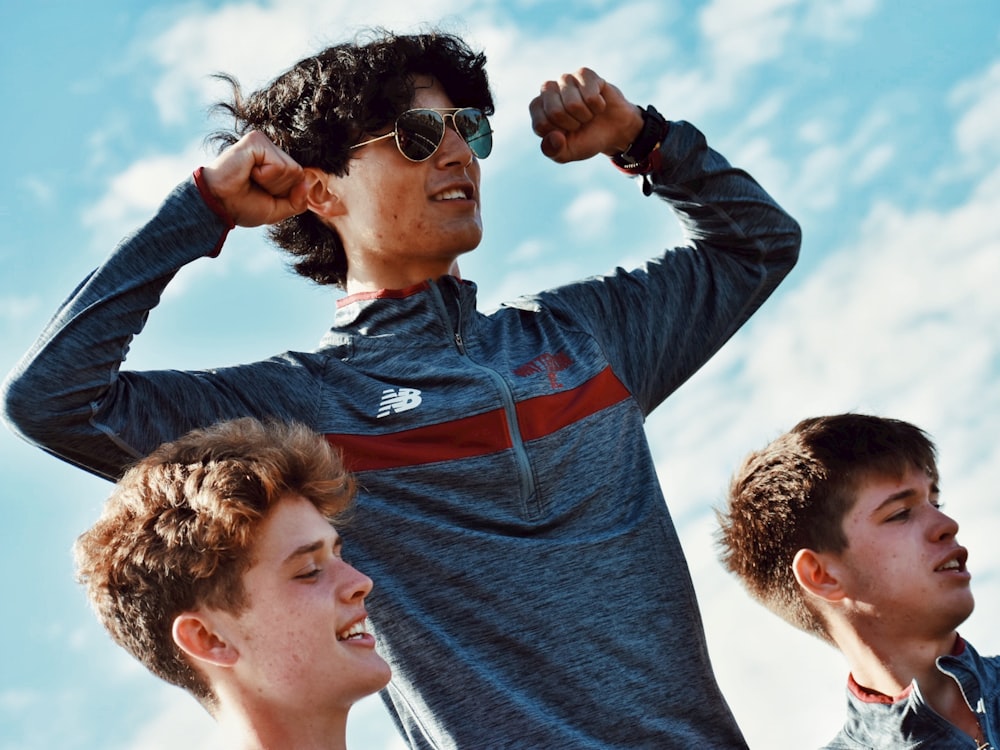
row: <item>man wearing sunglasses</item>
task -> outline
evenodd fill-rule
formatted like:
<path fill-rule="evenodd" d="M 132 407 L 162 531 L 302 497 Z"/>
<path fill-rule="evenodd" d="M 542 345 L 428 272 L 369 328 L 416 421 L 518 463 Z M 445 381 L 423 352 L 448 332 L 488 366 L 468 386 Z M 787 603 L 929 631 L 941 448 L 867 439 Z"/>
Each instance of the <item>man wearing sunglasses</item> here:
<path fill-rule="evenodd" d="M 631 104 L 618 89 L 587 68 L 545 83 L 528 108 L 543 154 L 560 163 L 603 155 L 669 205 L 687 227 L 691 244 L 665 251 L 641 268 L 545 291 L 485 315 L 476 310 L 475 285 L 455 275 L 456 260 L 482 241 L 480 162 L 490 154 L 492 101 L 482 57 L 452 35 L 380 36 L 362 44 L 341 44 L 297 64 L 264 89 L 225 105 L 238 124 L 218 158 L 176 189 L 149 224 L 127 240 L 75 291 L 6 383 L 6 417 L 24 436 L 62 458 L 113 480 L 136 458 L 195 427 L 242 416 L 301 421 L 340 447 L 361 488 L 350 524 L 344 527 L 346 556 L 379 583 L 369 600 L 372 625 L 395 677 L 383 694 L 397 725 L 413 748 L 740 748 L 746 746 L 715 681 L 685 560 L 661 492 L 642 426 L 645 417 L 722 346 L 793 267 L 799 247 L 799 227 L 751 178 L 710 149 L 697 129 Z M 179 267 L 219 252 L 229 229 L 264 224 L 304 277 L 344 289 L 331 330 L 312 353 L 287 353 L 262 362 L 203 372 L 118 371 L 129 342 Z"/>

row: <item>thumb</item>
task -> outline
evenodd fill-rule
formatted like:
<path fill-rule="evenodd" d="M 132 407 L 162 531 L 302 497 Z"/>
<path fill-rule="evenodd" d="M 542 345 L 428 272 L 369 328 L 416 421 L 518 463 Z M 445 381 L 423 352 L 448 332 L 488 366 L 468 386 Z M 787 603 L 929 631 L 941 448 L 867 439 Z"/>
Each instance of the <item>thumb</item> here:
<path fill-rule="evenodd" d="M 541 141 L 541 149 L 543 154 L 547 157 L 557 161 L 559 156 L 563 151 L 568 143 L 564 133 L 560 131 L 552 131 L 543 137 Z"/>

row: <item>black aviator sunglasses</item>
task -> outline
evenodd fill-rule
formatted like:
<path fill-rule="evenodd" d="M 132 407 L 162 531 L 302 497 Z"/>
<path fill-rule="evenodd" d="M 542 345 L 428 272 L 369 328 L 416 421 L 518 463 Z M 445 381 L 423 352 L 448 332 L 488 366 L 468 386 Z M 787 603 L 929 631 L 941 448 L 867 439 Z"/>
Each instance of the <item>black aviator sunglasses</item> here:
<path fill-rule="evenodd" d="M 464 108 L 418 108 L 405 111 L 398 116 L 395 122 L 395 129 L 391 132 L 354 145 L 354 149 L 389 138 L 394 137 L 398 149 L 403 156 L 412 162 L 421 162 L 433 155 L 443 142 L 446 128 L 446 118 L 450 117 L 454 128 L 466 142 L 476 157 L 484 160 L 492 151 L 492 131 L 488 118 L 479 108 Z"/>

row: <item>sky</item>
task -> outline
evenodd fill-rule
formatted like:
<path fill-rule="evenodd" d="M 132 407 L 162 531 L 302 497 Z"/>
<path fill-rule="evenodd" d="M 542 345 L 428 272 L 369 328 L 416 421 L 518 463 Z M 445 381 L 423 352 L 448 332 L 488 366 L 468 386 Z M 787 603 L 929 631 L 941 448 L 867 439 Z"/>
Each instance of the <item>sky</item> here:
<path fill-rule="evenodd" d="M 483 165 L 485 240 L 462 264 L 463 275 L 479 283 L 482 309 L 524 293 L 641 261 L 684 240 L 670 211 L 601 159 L 559 166 L 541 157 L 526 108 L 543 81 L 588 65 L 641 105 L 652 103 L 669 119 L 695 122 L 715 148 L 756 177 L 803 226 L 802 258 L 796 270 L 725 348 L 651 416 L 646 425 L 664 490 L 689 561 L 719 682 L 752 748 L 799 750 L 830 739 L 843 721 L 847 665 L 833 649 L 789 626 L 750 600 L 716 560 L 714 512 L 740 459 L 806 416 L 854 410 L 906 419 L 926 429 L 938 443 L 945 509 L 962 524 L 958 539 L 967 547 L 978 609 L 960 631 L 986 655 L 1000 652 L 1000 550 L 995 542 L 998 526 L 1000 318 L 1000 5 L 996 1 L 772 0 L 505 0 L 212 2 L 0 0 L 0 171 L 0 373 L 11 369 L 63 299 L 123 236 L 149 218 L 169 189 L 210 158 L 203 137 L 225 123 L 212 118 L 209 106 L 227 94 L 211 74 L 225 70 L 255 89 L 300 58 L 375 24 L 406 32 L 441 25 L 486 51 L 497 104 L 494 152 Z M 155 679 L 106 638 L 73 578 L 71 543 L 97 516 L 111 486 L 0 430 L 3 523 L 0 528 L 0 749 L 204 750 L 219 746 L 213 723 L 188 695 Z M 336 294 L 294 277 L 258 229 L 232 232 L 220 259 L 198 261 L 181 272 L 131 348 L 127 368 L 203 368 L 256 360 L 290 349 L 312 349 L 331 322 Z M 348 745 L 359 750 L 403 748 L 376 697 L 352 711 Z"/>

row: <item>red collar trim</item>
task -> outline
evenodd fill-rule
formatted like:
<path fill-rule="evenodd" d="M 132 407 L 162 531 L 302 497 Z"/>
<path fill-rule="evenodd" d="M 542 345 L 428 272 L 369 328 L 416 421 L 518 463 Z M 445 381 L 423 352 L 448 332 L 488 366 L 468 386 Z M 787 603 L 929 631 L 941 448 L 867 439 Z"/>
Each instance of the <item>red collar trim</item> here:
<path fill-rule="evenodd" d="M 907 698 L 912 691 L 913 684 L 908 685 L 900 694 L 894 697 L 885 694 L 862 686 L 854 680 L 853 674 L 849 674 L 848 681 L 848 689 L 857 699 L 865 703 L 889 705 L 898 702 Z"/>
<path fill-rule="evenodd" d="M 865 703 L 886 704 L 892 704 L 905 699 L 911 694 L 913 686 L 912 682 L 898 695 L 894 697 L 886 695 L 880 692 L 861 686 L 854 678 L 852 673 L 848 675 L 848 689 L 854 696 Z M 964 652 L 966 648 L 966 642 L 957 633 L 950 655 L 957 656 Z"/>
<path fill-rule="evenodd" d="M 366 292 L 361 292 L 338 299 L 337 304 L 338 309 L 356 302 L 373 300 L 378 299 L 402 299 L 424 291 L 429 288 L 429 281 L 423 281 L 405 288 L 399 289 L 384 289 Z"/>

